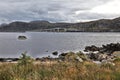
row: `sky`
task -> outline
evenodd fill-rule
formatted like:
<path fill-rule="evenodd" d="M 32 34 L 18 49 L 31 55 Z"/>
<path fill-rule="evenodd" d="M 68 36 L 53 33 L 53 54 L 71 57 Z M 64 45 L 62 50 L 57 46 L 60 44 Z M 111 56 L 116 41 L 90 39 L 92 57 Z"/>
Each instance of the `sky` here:
<path fill-rule="evenodd" d="M 0 0 L 0 23 L 7 23 L 15 21 L 29 21 L 40 20 L 44 20 L 52 22 L 81 22 L 94 20 L 101 19 L 112 19 L 118 17 L 120 17 L 120 0 Z"/>

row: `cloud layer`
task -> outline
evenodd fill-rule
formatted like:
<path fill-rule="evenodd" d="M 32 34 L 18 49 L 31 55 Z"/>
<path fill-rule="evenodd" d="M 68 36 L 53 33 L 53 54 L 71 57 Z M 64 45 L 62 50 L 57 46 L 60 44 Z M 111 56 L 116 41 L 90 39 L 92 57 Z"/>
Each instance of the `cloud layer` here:
<path fill-rule="evenodd" d="M 92 20 L 102 18 L 109 18 L 114 17 L 117 15 L 115 14 L 101 14 L 93 11 L 92 13 L 91 11 L 92 9 L 99 6 L 106 4 L 115 0 L 0 0 L 0 23 L 7 22 L 16 21 L 24 21 L 41 20 L 45 20 L 53 22 L 75 22 L 79 21 Z"/>

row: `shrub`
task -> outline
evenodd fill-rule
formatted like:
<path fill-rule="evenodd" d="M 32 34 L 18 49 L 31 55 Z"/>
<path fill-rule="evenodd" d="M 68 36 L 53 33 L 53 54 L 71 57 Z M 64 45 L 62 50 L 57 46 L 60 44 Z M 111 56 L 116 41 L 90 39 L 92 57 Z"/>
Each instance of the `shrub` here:
<path fill-rule="evenodd" d="M 18 60 L 18 65 L 28 65 L 33 63 L 33 59 L 29 56 L 26 55 L 27 52 L 22 53 L 22 57 L 21 55 L 19 62 Z"/>

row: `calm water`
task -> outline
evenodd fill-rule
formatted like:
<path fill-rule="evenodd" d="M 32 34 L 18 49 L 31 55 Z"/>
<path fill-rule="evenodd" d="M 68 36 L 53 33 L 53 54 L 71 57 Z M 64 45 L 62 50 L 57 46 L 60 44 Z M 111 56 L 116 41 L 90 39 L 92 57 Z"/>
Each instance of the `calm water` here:
<path fill-rule="evenodd" d="M 83 50 L 85 46 L 90 45 L 94 45 L 101 46 L 103 44 L 116 42 L 120 42 L 120 33 L 57 33 L 49 32 L 51 33 L 45 32 L 28 32 L 24 33 L 0 33 L 0 57 L 18 57 L 22 54 L 20 53 L 27 51 L 29 55 L 31 55 L 33 57 L 41 57 L 51 55 L 51 53 L 55 51 L 59 51 L 59 53 L 63 52 L 72 51 L 78 51 Z M 16 38 L 20 35 L 24 35 L 27 36 L 28 39 L 26 40 L 19 40 Z"/>

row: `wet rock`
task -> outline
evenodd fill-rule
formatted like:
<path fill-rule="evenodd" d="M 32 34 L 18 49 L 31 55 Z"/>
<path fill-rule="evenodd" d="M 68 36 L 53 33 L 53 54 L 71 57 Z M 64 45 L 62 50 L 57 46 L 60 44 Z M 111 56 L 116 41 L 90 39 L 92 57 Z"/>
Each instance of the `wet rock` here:
<path fill-rule="evenodd" d="M 89 51 L 99 51 L 99 47 L 97 47 L 94 45 L 90 46 L 86 46 L 84 51 L 88 52 Z"/>
<path fill-rule="evenodd" d="M 0 62 L 9 62 L 18 61 L 20 59 L 18 58 L 0 58 Z"/>
<path fill-rule="evenodd" d="M 65 59 L 65 55 L 66 57 L 67 53 L 62 53 L 59 55 L 59 59 L 62 61 L 66 60 Z"/>
<path fill-rule="evenodd" d="M 53 55 L 57 56 L 58 54 L 58 52 L 56 51 L 52 53 Z"/>
<path fill-rule="evenodd" d="M 63 53 L 58 56 L 66 56 L 67 54 L 68 53 Z"/>
<path fill-rule="evenodd" d="M 12 61 L 17 61 L 21 59 L 18 58 L 11 58 Z"/>
<path fill-rule="evenodd" d="M 102 45 L 102 47 L 97 47 L 93 45 L 91 46 L 86 46 L 84 51 L 90 52 L 91 50 L 92 52 L 99 51 L 100 53 L 104 53 L 110 55 L 114 52 L 116 51 L 120 51 L 120 43 L 109 43 L 111 44 Z"/>
<path fill-rule="evenodd" d="M 0 58 L 0 62 L 5 62 L 5 59 L 4 58 Z"/>
<path fill-rule="evenodd" d="M 100 52 L 102 52 L 105 53 L 103 52 L 109 53 L 110 56 L 114 51 L 120 51 L 120 43 L 109 43 L 111 44 L 102 45 Z"/>
<path fill-rule="evenodd" d="M 28 38 L 25 36 L 18 36 L 18 39 L 21 40 L 26 40 Z"/>
<path fill-rule="evenodd" d="M 39 61 L 41 60 L 41 58 L 37 58 L 34 60 Z"/>

